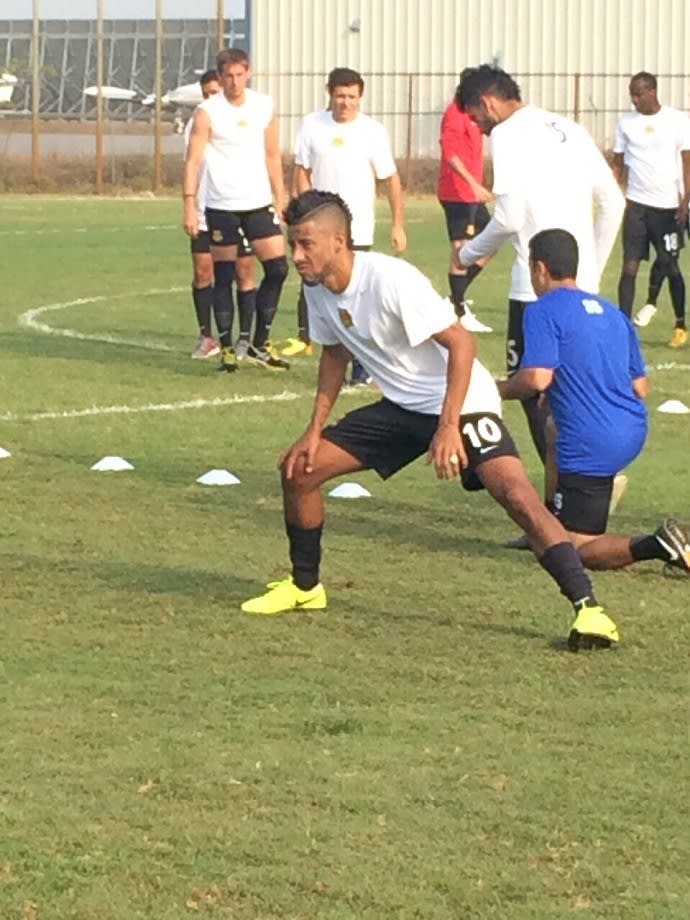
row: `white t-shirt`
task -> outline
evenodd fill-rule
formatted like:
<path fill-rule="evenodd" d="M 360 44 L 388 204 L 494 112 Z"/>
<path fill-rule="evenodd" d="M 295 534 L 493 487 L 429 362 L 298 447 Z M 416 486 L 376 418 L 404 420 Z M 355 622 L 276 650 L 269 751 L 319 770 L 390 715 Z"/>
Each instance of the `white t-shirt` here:
<path fill-rule="evenodd" d="M 215 209 L 230 211 L 247 211 L 271 205 L 272 195 L 265 154 L 265 131 L 273 116 L 273 102 L 269 96 L 247 89 L 242 105 L 232 105 L 221 91 L 203 102 L 198 108 L 206 112 L 211 122 L 211 132 L 205 155 L 207 175 L 206 206 Z"/>
<path fill-rule="evenodd" d="M 678 207 L 678 177 L 680 170 L 681 151 L 690 150 L 690 120 L 684 112 L 663 106 L 653 115 L 644 115 L 636 111 L 628 113 L 621 118 L 616 127 L 614 153 L 623 154 L 624 163 L 628 170 L 626 197 L 630 200 L 648 206 L 671 209 Z"/>
<path fill-rule="evenodd" d="M 206 205 L 206 188 L 207 184 L 206 171 L 206 163 L 205 158 L 199 169 L 196 201 L 197 215 L 200 232 L 206 232 L 208 228 L 206 221 L 205 211 Z M 188 150 L 194 119 L 194 114 L 186 123 L 184 131 L 185 154 Z"/>
<path fill-rule="evenodd" d="M 401 259 L 379 253 L 356 252 L 352 275 L 346 290 L 338 295 L 320 285 L 303 287 L 309 312 L 311 338 L 324 345 L 343 344 L 367 369 L 385 398 L 408 410 L 437 415 L 441 412 L 447 384 L 447 351 L 430 337 L 455 324 L 457 320 L 452 305 L 435 291 L 430 282 L 418 269 Z M 488 370 L 475 358 L 469 386 L 462 409 L 463 414 L 480 413 L 501 414 L 501 401 L 494 381 Z"/>
<path fill-rule="evenodd" d="M 526 104 L 494 128 L 490 136 L 494 173 L 493 191 L 496 197 L 496 207 L 488 226 L 461 250 L 460 259 L 466 265 L 494 252 L 508 239 L 513 243 L 516 256 L 511 275 L 510 299 L 524 301 L 536 300 L 529 274 L 529 239 L 539 231 L 554 228 L 567 230 L 577 239 L 579 250 L 578 286 L 587 291 L 598 293 L 601 274 L 614 244 L 624 209 L 624 199 L 609 167 L 589 134 L 572 120 Z M 596 223 L 593 214 L 594 203 L 597 207 Z"/>
<path fill-rule="evenodd" d="M 360 113 L 350 122 L 336 122 L 328 109 L 308 114 L 302 121 L 295 141 L 295 159 L 297 164 L 311 171 L 311 184 L 314 189 L 338 193 L 348 205 L 353 216 L 352 233 L 354 244 L 360 246 L 372 246 L 374 234 L 376 181 L 386 179 L 396 173 L 396 165 L 392 155 L 388 134 L 384 126 L 367 115 Z"/>

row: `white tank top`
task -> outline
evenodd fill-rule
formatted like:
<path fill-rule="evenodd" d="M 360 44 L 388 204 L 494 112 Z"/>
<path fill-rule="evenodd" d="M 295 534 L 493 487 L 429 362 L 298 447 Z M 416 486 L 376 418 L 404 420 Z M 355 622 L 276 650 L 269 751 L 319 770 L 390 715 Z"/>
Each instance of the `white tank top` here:
<path fill-rule="evenodd" d="M 271 205 L 272 193 L 266 164 L 265 145 L 265 130 L 273 116 L 273 102 L 269 96 L 247 89 L 242 105 L 232 105 L 221 91 L 198 106 L 207 113 L 211 124 L 211 132 L 205 155 L 207 182 L 205 193 L 207 208 L 229 211 L 247 211 Z"/>

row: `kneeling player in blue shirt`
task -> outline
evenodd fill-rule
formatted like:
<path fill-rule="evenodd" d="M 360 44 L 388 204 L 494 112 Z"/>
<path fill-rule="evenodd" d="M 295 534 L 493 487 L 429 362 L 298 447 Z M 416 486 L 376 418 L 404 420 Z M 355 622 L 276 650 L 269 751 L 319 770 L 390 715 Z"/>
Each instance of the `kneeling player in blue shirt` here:
<path fill-rule="evenodd" d="M 576 239 L 565 230 L 553 229 L 540 232 L 530 240 L 530 265 L 532 285 L 539 299 L 526 307 L 523 322 L 525 349 L 518 373 L 498 385 L 503 399 L 520 399 L 546 392 L 557 431 L 558 482 L 554 502 L 556 515 L 566 528 L 586 567 L 593 569 L 617 569 L 642 560 L 657 559 L 690 573 L 690 537 L 672 518 L 665 521 L 654 533 L 632 538 L 605 534 L 614 476 L 635 459 L 643 447 L 647 433 L 647 412 L 643 400 L 648 390 L 645 368 L 635 330 L 626 316 L 612 304 L 597 295 L 586 293 L 576 287 L 578 252 Z M 577 621 L 572 625 L 575 631 L 591 626 Z"/>

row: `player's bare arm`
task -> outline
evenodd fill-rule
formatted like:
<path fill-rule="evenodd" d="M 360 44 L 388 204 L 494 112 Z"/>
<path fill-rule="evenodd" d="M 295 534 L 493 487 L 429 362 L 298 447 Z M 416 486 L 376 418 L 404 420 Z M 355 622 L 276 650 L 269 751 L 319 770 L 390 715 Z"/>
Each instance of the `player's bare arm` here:
<path fill-rule="evenodd" d="M 196 238 L 199 232 L 196 200 L 199 178 L 199 172 L 204 156 L 206 146 L 210 138 L 211 129 L 209 116 L 203 110 L 197 109 L 194 115 L 194 119 L 186 156 L 183 175 L 183 224 L 185 232 L 191 237 Z"/>
<path fill-rule="evenodd" d="M 265 150 L 266 164 L 276 209 L 281 215 L 286 205 L 286 201 L 281 152 L 279 142 L 277 122 L 274 116 L 265 129 Z"/>
<path fill-rule="evenodd" d="M 680 201 L 678 213 L 678 221 L 682 226 L 687 222 L 690 203 L 690 150 L 683 150 L 681 153 L 683 184 L 683 194 Z"/>
<path fill-rule="evenodd" d="M 518 399 L 522 400 L 546 391 L 553 381 L 554 370 L 549 368 L 522 368 L 509 378 L 497 382 L 500 395 L 503 400 Z"/>
<path fill-rule="evenodd" d="M 304 192 L 312 188 L 311 170 L 295 162 L 293 170 L 291 195 L 295 197 Z"/>
<path fill-rule="evenodd" d="M 635 394 L 642 400 L 646 399 L 649 394 L 649 379 L 644 375 L 643 377 L 634 378 L 632 382 L 632 387 Z"/>
<path fill-rule="evenodd" d="M 331 413 L 344 381 L 348 363 L 352 359 L 349 352 L 343 345 L 327 345 L 322 348 L 319 366 L 317 390 L 314 401 L 311 420 L 306 430 L 296 442 L 280 456 L 278 466 L 283 469 L 287 479 L 293 479 L 296 463 L 304 463 L 304 471 L 309 474 L 313 468 L 313 462 L 321 437 L 321 433 Z"/>
<path fill-rule="evenodd" d="M 624 163 L 624 157 L 622 153 L 614 153 L 612 163 L 612 170 L 615 178 L 621 188 L 625 189 L 627 181 L 626 169 Z"/>
<path fill-rule="evenodd" d="M 447 377 L 446 390 L 436 432 L 432 440 L 427 457 L 427 462 L 433 463 L 438 478 L 453 479 L 468 463 L 459 428 L 460 412 L 466 396 L 476 352 L 475 340 L 458 322 L 432 337 L 432 338 L 448 351 Z"/>
<path fill-rule="evenodd" d="M 387 196 L 390 208 L 392 224 L 391 233 L 391 243 L 392 247 L 396 253 L 402 253 L 406 249 L 407 243 L 407 238 L 404 226 L 404 211 L 403 194 L 399 174 L 396 172 L 384 181 Z"/>

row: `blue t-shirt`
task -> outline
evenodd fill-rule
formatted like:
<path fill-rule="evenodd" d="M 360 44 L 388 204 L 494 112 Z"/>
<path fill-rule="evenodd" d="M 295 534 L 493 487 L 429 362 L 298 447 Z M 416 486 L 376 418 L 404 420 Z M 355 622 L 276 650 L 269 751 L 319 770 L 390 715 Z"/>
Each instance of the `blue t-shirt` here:
<path fill-rule="evenodd" d="M 647 411 L 643 402 L 633 391 L 632 380 L 646 375 L 645 367 L 636 333 L 630 321 L 617 307 L 600 297 L 575 288 L 559 287 L 526 306 L 523 318 L 525 348 L 520 367 L 554 369 L 554 379 L 548 390 L 548 399 L 558 432 L 557 457 L 559 471 L 595 476 L 608 476 L 616 474 L 635 458 L 642 448 L 647 434 Z"/>

